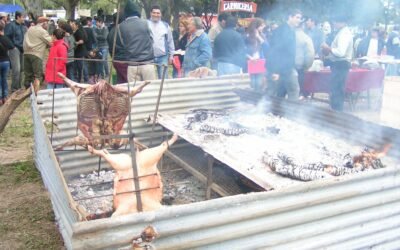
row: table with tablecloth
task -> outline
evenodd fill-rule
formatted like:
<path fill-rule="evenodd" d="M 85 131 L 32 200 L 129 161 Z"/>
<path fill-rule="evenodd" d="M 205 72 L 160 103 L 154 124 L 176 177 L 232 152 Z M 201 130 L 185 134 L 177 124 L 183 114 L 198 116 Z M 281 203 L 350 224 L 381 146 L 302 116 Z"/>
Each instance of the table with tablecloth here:
<path fill-rule="evenodd" d="M 374 89 L 379 89 L 383 87 L 383 84 L 385 75 L 385 71 L 379 68 L 371 70 L 367 69 L 358 68 L 354 69 L 351 69 L 348 75 L 345 86 L 345 93 L 357 93 L 357 99 L 360 92 L 367 91 L 368 97 L 368 101 L 370 101 L 369 94 L 369 90 Z M 330 93 L 330 84 L 331 70 L 324 70 L 318 71 L 309 71 L 305 73 L 304 80 L 304 90 L 309 93 Z"/>

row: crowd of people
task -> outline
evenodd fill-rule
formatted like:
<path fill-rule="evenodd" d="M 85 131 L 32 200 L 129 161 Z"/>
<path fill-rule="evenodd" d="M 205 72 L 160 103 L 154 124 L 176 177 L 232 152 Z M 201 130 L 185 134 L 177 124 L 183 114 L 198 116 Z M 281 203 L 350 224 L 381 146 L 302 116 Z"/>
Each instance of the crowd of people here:
<path fill-rule="evenodd" d="M 8 96 L 7 75 L 11 67 L 11 92 L 25 86 L 42 84 L 43 76 L 48 88 L 59 88 L 64 87 L 62 80 L 56 75 L 59 71 L 76 82 L 94 83 L 100 78 L 108 79 L 109 75 L 109 55 L 113 55 L 112 63 L 116 71 L 118 84 L 138 80 L 151 80 L 168 76 L 167 66 L 172 64 L 173 70 L 172 77 L 183 77 L 199 68 L 206 67 L 216 70 L 219 76 L 249 72 L 251 80 L 251 86 L 255 91 L 264 93 L 270 96 L 297 100 L 309 96 L 304 89 L 304 74 L 311 66 L 316 58 L 324 61 L 325 65 L 329 66 L 332 73 L 330 100 L 331 107 L 335 110 L 343 111 L 344 95 L 344 85 L 354 57 L 376 56 L 386 52 L 400 58 L 400 39 L 397 26 L 384 40 L 379 29 L 373 29 L 364 37 L 354 37 L 348 26 L 344 15 L 338 15 L 332 20 L 334 32 L 328 34 L 323 31 L 319 23 L 312 17 L 303 17 L 302 12 L 298 10 L 289 10 L 285 21 L 280 26 L 272 22 L 269 26 L 262 18 L 253 18 L 246 28 L 239 26 L 237 18 L 231 14 L 221 13 L 218 17 L 218 22 L 207 34 L 203 28 L 203 20 L 199 17 L 181 18 L 177 30 L 173 31 L 169 24 L 162 20 L 162 9 L 156 5 L 151 8 L 148 21 L 141 18 L 141 10 L 133 1 L 128 1 L 120 15 L 114 14 L 114 21 L 108 28 L 103 17 L 82 17 L 77 20 L 59 20 L 55 23 L 44 17 L 35 18 L 31 15 L 28 24 L 22 13 L 16 12 L 15 19 L 11 22 L 0 13 L 0 104 L 4 103 Z M 47 48 L 50 48 L 47 61 L 43 63 Z M 115 25 L 119 16 L 119 25 Z"/>

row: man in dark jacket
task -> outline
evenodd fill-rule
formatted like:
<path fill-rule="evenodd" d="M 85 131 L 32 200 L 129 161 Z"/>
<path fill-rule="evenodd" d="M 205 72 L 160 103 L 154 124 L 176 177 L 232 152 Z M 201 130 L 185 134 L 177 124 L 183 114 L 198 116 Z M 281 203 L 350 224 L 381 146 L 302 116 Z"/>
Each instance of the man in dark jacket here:
<path fill-rule="evenodd" d="M 280 26 L 273 32 L 270 43 L 270 49 L 267 57 L 267 67 L 269 79 L 268 83 L 267 92 L 269 96 L 285 97 L 287 93 L 289 100 L 298 100 L 299 96 L 299 88 L 297 71 L 295 67 L 296 45 L 295 28 L 298 27 L 302 19 L 302 13 L 298 10 L 293 10 L 289 12 L 287 22 Z"/>
<path fill-rule="evenodd" d="M 91 17 L 86 17 L 81 19 L 81 23 L 85 32 L 87 37 L 87 41 L 85 44 L 89 59 L 97 59 L 99 58 L 95 58 L 93 50 L 97 45 L 97 41 L 94 30 L 93 29 L 91 25 Z M 96 80 L 95 74 L 96 76 L 96 62 L 90 61 L 85 61 L 83 65 L 83 69 L 84 79 L 88 79 L 88 83 L 93 84 L 95 83 L 97 79 Z"/>
<path fill-rule="evenodd" d="M 12 70 L 12 75 L 11 73 L 12 78 L 11 91 L 15 91 L 21 88 L 22 74 L 24 70 L 23 65 L 23 46 L 24 36 L 27 30 L 24 24 L 24 18 L 21 12 L 15 12 L 15 20 L 7 24 L 5 28 L 5 34 L 12 42 L 15 48 L 11 50 L 10 49 L 9 54 Z"/>
<path fill-rule="evenodd" d="M 244 40 L 240 34 L 235 30 L 237 22 L 236 18 L 232 16 L 229 16 L 226 21 L 225 27 L 222 32 L 219 33 L 215 39 L 214 44 L 214 57 L 218 62 L 218 75 L 238 74 L 244 66 L 246 57 Z"/>
<path fill-rule="evenodd" d="M 306 19 L 305 26 L 305 32 L 312 40 L 316 56 L 317 54 L 321 59 L 322 55 L 321 50 L 321 46 L 325 41 L 325 35 L 321 28 L 317 27 L 317 22 L 315 18 L 313 17 L 309 17 Z"/>
<path fill-rule="evenodd" d="M 127 77 L 127 71 L 128 65 L 125 63 L 116 61 L 124 61 L 126 60 L 126 56 L 124 53 L 124 49 L 121 42 L 120 35 L 119 37 L 120 32 L 116 32 L 117 14 L 119 13 L 114 13 L 113 16 L 113 22 L 110 26 L 109 33 L 107 37 L 107 41 L 109 50 L 109 54 L 110 54 L 114 61 L 112 63 L 116 71 L 117 80 L 117 84 L 126 83 L 128 82 Z M 123 12 L 122 10 L 119 15 L 118 25 L 120 25 L 125 19 Z M 114 37 L 116 38 L 115 48 L 114 45 Z"/>
<path fill-rule="evenodd" d="M 98 17 L 96 24 L 95 32 L 97 41 L 97 47 L 101 53 L 103 62 L 98 63 L 97 74 L 103 78 L 103 79 L 107 79 L 109 73 L 107 60 L 108 58 L 108 42 L 107 44 L 108 29 L 105 25 L 104 23 L 104 19 L 102 17 Z"/>
<path fill-rule="evenodd" d="M 371 57 L 375 57 L 380 56 L 385 44 L 383 40 L 384 39 L 379 38 L 379 29 L 375 28 L 371 30 L 370 35 L 363 39 L 362 40 L 358 46 L 357 49 L 356 57 L 362 57 L 366 56 Z"/>
<path fill-rule="evenodd" d="M 400 57 L 400 35 L 399 30 L 400 32 L 400 27 L 397 25 L 395 25 L 392 32 L 389 33 L 386 45 L 387 47 L 387 55 L 389 55 L 393 56 L 397 59 L 399 59 Z"/>
<path fill-rule="evenodd" d="M 89 79 L 88 80 L 87 74 L 85 78 L 84 69 L 84 63 L 83 58 L 85 58 L 88 54 L 88 52 L 85 44 L 87 43 L 87 37 L 86 33 L 78 20 L 73 20 L 71 23 L 72 31 L 73 29 L 73 34 L 75 41 L 74 57 L 76 58 L 74 64 L 75 77 L 74 77 L 77 82 L 82 82 L 82 75 L 83 77 L 83 82 L 87 83 Z"/>
<path fill-rule="evenodd" d="M 110 32 L 108 38 L 110 49 L 113 45 L 114 32 L 117 32 L 116 51 L 118 50 L 114 57 L 114 60 L 118 60 L 129 61 L 127 76 L 129 82 L 136 80 L 150 80 L 157 79 L 153 62 L 154 57 L 153 46 L 153 40 L 151 36 L 151 31 L 146 20 L 140 19 L 140 10 L 136 4 L 129 0 L 126 5 L 124 11 L 125 19 L 122 23 L 118 25 L 118 28 Z"/>

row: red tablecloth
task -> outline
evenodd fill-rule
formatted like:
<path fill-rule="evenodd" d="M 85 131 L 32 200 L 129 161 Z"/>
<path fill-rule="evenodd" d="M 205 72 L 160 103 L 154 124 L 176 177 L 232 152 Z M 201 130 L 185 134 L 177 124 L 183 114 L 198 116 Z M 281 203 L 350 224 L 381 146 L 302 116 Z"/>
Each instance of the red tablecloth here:
<path fill-rule="evenodd" d="M 372 70 L 362 69 L 351 69 L 348 76 L 346 83 L 345 90 L 347 92 L 359 92 L 369 90 L 369 89 L 380 88 L 383 86 L 384 75 L 385 73 L 383 69 L 376 69 Z M 304 88 L 306 92 L 313 93 L 330 93 L 330 86 L 329 88 L 330 81 L 330 77 L 331 73 L 330 70 L 323 70 L 318 72 L 306 72 L 304 80 Z"/>

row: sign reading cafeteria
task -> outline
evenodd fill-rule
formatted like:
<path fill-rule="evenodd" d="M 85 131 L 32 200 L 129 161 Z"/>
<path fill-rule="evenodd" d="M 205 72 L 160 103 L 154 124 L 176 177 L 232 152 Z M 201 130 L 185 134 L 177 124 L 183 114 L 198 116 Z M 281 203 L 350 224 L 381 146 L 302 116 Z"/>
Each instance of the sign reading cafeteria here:
<path fill-rule="evenodd" d="M 252 2 L 248 2 L 232 1 L 221 1 L 220 8 L 220 12 L 228 12 L 243 11 L 247 12 L 256 13 L 257 8 L 257 4 Z"/>

